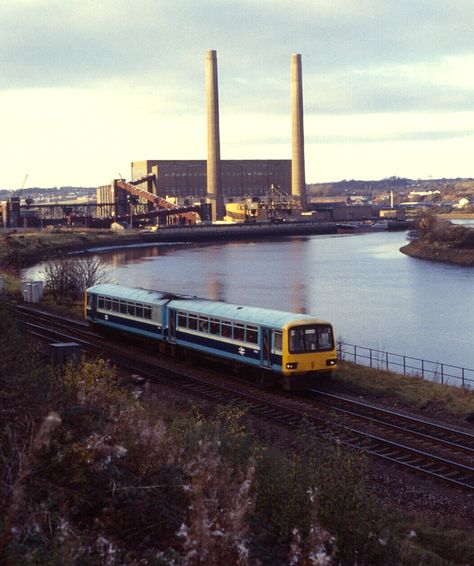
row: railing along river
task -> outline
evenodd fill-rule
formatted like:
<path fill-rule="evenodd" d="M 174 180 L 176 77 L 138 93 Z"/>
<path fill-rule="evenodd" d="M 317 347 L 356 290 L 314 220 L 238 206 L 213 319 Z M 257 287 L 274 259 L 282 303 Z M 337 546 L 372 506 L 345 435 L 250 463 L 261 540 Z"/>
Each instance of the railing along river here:
<path fill-rule="evenodd" d="M 447 385 L 454 385 L 469 389 L 474 388 L 474 369 L 471 369 L 399 354 L 392 353 L 339 341 L 337 347 L 338 355 L 339 359 L 374 368 L 417 377 L 421 377 L 430 381 Z"/>

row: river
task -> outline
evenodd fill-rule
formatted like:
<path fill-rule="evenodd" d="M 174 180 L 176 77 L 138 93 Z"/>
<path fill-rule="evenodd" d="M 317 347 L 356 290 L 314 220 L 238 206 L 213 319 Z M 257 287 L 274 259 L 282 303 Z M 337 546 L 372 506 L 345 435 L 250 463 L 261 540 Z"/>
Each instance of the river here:
<path fill-rule="evenodd" d="M 99 254 L 109 271 L 108 280 L 123 284 L 196 295 L 231 302 L 313 314 L 334 324 L 336 336 L 346 342 L 391 352 L 474 369 L 474 269 L 423 261 L 400 254 L 399 248 L 406 243 L 406 235 L 400 232 L 380 232 L 355 235 L 289 237 L 285 239 L 205 245 L 165 245 L 141 248 L 132 248 Z M 38 277 L 41 265 L 24 272 L 26 277 Z"/>

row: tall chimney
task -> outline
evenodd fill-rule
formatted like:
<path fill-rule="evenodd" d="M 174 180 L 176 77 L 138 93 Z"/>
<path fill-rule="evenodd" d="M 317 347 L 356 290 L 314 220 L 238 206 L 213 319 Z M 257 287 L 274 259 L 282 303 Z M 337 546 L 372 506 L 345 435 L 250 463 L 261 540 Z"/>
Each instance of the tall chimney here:
<path fill-rule="evenodd" d="M 302 79 L 301 54 L 293 54 L 291 58 L 291 102 L 292 124 L 292 187 L 291 192 L 293 197 L 299 201 L 304 207 L 306 204 L 305 166 L 304 155 L 304 138 L 303 115 L 303 96 Z"/>
<path fill-rule="evenodd" d="M 219 116 L 218 83 L 217 66 L 217 56 L 215 50 L 208 50 L 206 56 L 206 87 L 208 130 L 208 148 L 207 171 L 207 196 L 209 200 L 214 201 L 215 218 L 222 221 L 224 214 L 224 207 L 222 191 L 220 149 Z"/>

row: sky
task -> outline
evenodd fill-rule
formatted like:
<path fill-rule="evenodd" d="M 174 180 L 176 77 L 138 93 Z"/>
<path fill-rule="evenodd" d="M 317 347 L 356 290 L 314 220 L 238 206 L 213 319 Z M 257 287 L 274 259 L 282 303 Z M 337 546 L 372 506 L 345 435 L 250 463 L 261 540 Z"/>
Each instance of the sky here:
<path fill-rule="evenodd" d="M 474 0 L 5 0 L 0 0 L 0 123 L 1 129 L 0 188 L 72 186 L 98 186 L 120 176 L 130 179 L 130 162 L 148 159 L 206 159 L 205 52 L 215 48 L 218 60 L 221 148 L 222 159 L 291 159 L 290 60 L 294 52 L 302 55 L 306 170 L 307 183 L 347 179 L 474 177 Z"/>

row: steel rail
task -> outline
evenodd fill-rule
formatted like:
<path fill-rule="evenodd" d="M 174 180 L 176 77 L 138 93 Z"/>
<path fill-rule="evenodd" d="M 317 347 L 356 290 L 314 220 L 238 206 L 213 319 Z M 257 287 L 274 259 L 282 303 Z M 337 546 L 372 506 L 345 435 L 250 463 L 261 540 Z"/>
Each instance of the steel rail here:
<path fill-rule="evenodd" d="M 314 400 L 323 404 L 338 413 L 364 420 L 399 432 L 405 435 L 409 434 L 415 437 L 442 445 L 454 450 L 463 452 L 474 457 L 474 434 L 410 415 L 403 414 L 395 411 L 365 403 L 342 396 L 318 390 L 310 390 L 314 395 Z"/>

